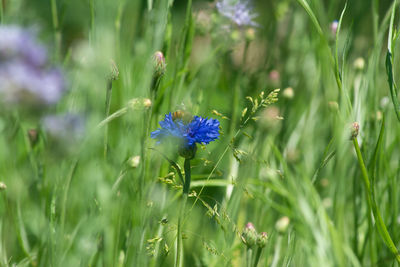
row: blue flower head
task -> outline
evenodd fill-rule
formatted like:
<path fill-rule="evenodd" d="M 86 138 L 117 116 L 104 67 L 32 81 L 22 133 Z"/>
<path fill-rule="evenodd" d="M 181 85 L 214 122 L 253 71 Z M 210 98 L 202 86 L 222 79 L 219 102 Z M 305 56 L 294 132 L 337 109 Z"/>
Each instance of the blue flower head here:
<path fill-rule="evenodd" d="M 203 118 L 195 115 L 190 122 L 186 121 L 179 118 L 174 120 L 172 113 L 170 113 L 165 115 L 165 120 L 158 122 L 162 127 L 151 133 L 151 138 L 157 139 L 159 143 L 169 139 L 180 141 L 179 148 L 180 156 L 189 157 L 193 157 L 196 149 L 196 143 L 202 144 L 206 144 L 219 138 L 219 128 L 220 124 L 218 120 L 214 119 Z"/>
<path fill-rule="evenodd" d="M 238 26 L 258 26 L 258 24 L 252 20 L 258 15 L 254 13 L 252 13 L 250 2 L 250 0 L 219 0 L 216 5 L 219 13 L 228 18 Z"/>

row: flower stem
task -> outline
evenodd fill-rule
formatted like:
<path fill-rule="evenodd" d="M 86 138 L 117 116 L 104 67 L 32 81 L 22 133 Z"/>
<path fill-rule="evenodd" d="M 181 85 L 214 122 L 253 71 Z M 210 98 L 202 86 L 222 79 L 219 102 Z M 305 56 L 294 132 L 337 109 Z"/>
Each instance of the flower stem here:
<path fill-rule="evenodd" d="M 108 118 L 110 111 L 111 102 L 112 90 L 112 81 L 111 79 L 107 81 L 106 95 L 105 112 L 105 118 Z M 103 155 L 105 159 L 107 157 L 108 145 L 108 124 L 105 125 L 104 134 L 104 144 Z"/>
<path fill-rule="evenodd" d="M 262 248 L 263 247 L 258 247 L 255 255 L 255 259 L 254 262 L 253 267 L 257 267 L 259 261 L 261 256 Z"/>
<path fill-rule="evenodd" d="M 185 159 L 184 166 L 185 176 L 185 180 L 183 186 L 183 200 L 179 214 L 178 222 L 177 235 L 177 244 L 176 257 L 175 266 L 179 267 L 183 266 L 183 261 L 182 257 L 183 253 L 182 230 L 182 228 L 184 219 L 185 209 L 188 197 L 189 189 L 190 189 L 191 175 L 190 159 Z"/>
<path fill-rule="evenodd" d="M 182 257 L 183 253 L 182 231 L 183 222 L 184 218 L 184 213 L 188 196 L 189 195 L 184 193 L 183 196 L 183 200 L 180 211 L 178 220 L 177 235 L 177 244 L 176 257 L 175 266 L 178 267 L 182 267 L 183 265 L 183 261 Z"/>
<path fill-rule="evenodd" d="M 394 243 L 391 238 L 389 233 L 384 223 L 379 210 L 373 194 L 372 195 L 371 186 L 368 176 L 368 172 L 365 166 L 364 162 L 359 146 L 357 138 L 353 138 L 353 143 L 357 156 L 358 161 L 360 166 L 364 183 L 366 189 L 366 193 L 368 205 L 373 214 L 376 224 L 377 229 L 381 237 L 386 245 L 395 256 L 398 263 L 400 263 L 400 255 Z"/>
<path fill-rule="evenodd" d="M 246 253 L 246 265 L 247 267 L 251 267 L 252 259 L 252 249 L 249 247 L 248 246 Z"/>

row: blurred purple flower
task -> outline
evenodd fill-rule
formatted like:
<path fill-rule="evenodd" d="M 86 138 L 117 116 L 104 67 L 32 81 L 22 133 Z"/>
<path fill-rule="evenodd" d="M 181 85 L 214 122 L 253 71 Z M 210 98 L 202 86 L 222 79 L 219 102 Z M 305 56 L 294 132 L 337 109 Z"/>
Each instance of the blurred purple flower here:
<path fill-rule="evenodd" d="M 219 0 L 216 5 L 219 13 L 226 17 L 230 19 L 239 26 L 258 26 L 258 24 L 252 20 L 259 15 L 252 12 L 250 5 L 250 0 Z"/>
<path fill-rule="evenodd" d="M 63 76 L 60 70 L 53 68 L 49 68 L 46 66 L 48 62 L 46 49 L 36 41 L 33 33 L 16 26 L 0 26 L 0 99 L 7 104 L 23 104 L 27 106 L 35 106 L 55 104 L 61 97 L 65 89 Z"/>
<path fill-rule="evenodd" d="M 42 123 L 44 131 L 52 138 L 56 140 L 63 141 L 69 143 L 76 141 L 80 139 L 84 136 L 85 130 L 85 122 L 82 116 L 75 114 L 69 113 L 58 115 L 48 115 L 42 119 Z"/>
<path fill-rule="evenodd" d="M 36 42 L 35 37 L 33 32 L 26 30 L 14 25 L 7 26 L 0 26 L 0 61 L 19 60 L 23 61 L 34 66 L 42 66 L 46 63 L 47 59 L 47 52 L 44 46 Z"/>

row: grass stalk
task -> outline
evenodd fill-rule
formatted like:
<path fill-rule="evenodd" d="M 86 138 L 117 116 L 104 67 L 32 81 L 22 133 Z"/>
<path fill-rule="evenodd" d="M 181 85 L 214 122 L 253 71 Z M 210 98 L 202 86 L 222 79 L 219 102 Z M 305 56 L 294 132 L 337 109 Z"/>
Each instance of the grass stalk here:
<path fill-rule="evenodd" d="M 55 48 L 55 52 L 56 58 L 59 58 L 60 57 L 61 49 L 61 43 L 62 39 L 59 22 L 57 7 L 57 3 L 56 0 L 51 0 L 51 6 L 52 18 L 54 34 Z"/>
<path fill-rule="evenodd" d="M 107 82 L 106 94 L 105 111 L 105 118 L 107 118 L 109 116 L 111 104 L 112 90 L 112 81 L 110 78 Z M 104 145 L 103 151 L 103 155 L 106 160 L 108 148 L 108 124 L 106 124 L 104 130 L 104 141 L 103 145 Z"/>
<path fill-rule="evenodd" d="M 374 217 L 377 229 L 379 233 L 385 244 L 394 255 L 398 263 L 400 263 L 400 255 L 392 239 L 382 218 L 376 202 L 374 197 L 371 192 L 371 186 L 370 181 L 368 177 L 368 172 L 365 166 L 358 142 L 357 137 L 353 138 L 353 143 L 357 156 L 358 161 L 359 163 L 366 192 L 366 195 L 369 208 L 372 212 Z"/>

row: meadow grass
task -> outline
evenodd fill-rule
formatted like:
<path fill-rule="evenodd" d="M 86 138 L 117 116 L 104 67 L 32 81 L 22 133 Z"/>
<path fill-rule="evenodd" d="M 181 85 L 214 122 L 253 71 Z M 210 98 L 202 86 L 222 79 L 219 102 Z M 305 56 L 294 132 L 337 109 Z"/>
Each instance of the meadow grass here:
<path fill-rule="evenodd" d="M 49 0 L 45 1 L 3 0 L 0 4 L 0 26 L 15 25 L 35 31 L 40 43 L 45 44 L 51 64 L 63 70 L 67 90 L 59 102 L 50 106 L 31 107 L 20 103 L 9 104 L 0 83 L 0 266 L 345 266 L 400 266 L 400 197 L 398 193 L 400 173 L 400 107 L 397 91 L 399 57 L 399 3 L 387 0 L 355 1 L 286 0 L 276 1 L 255 0 L 243 9 L 257 15 L 250 26 L 243 17 L 228 17 L 219 6 L 230 1 L 180 0 L 117 0 Z M 178 111 L 220 120 L 220 137 L 207 145 L 197 145 L 194 159 L 180 157 L 175 148 L 157 143 L 150 135 L 167 113 Z M 54 135 L 46 126 L 46 115 L 79 114 L 85 129 L 75 129 L 74 123 L 61 127 Z M 0 67 L 6 60 L 0 52 Z M 160 50 L 164 57 L 154 56 Z"/>

